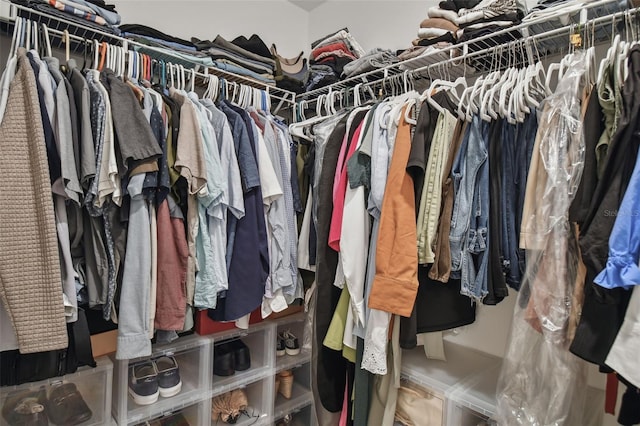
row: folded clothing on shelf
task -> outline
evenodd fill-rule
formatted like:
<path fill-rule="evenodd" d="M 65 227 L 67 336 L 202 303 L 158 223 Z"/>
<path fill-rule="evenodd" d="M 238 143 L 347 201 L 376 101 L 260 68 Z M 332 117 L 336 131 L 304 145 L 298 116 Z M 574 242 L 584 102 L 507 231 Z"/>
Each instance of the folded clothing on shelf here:
<path fill-rule="evenodd" d="M 329 67 L 332 71 L 334 75 L 333 77 L 325 73 L 326 69 L 318 68 L 310 69 L 308 79 L 311 83 L 306 85 L 308 91 L 310 87 L 316 88 L 336 81 L 342 76 L 343 78 L 355 74 L 344 72 L 345 66 L 354 61 L 367 55 L 360 45 L 348 31 L 348 29 L 342 29 L 325 37 L 322 39 L 312 43 L 312 51 L 310 55 L 310 64 L 312 68 L 316 65 L 321 65 Z"/>
<path fill-rule="evenodd" d="M 318 64 L 320 65 L 311 65 L 309 68 L 309 72 L 306 77 L 304 82 L 306 91 L 310 91 L 316 89 L 332 84 L 339 81 L 338 77 L 334 70 L 330 66 L 324 65 Z"/>
<path fill-rule="evenodd" d="M 312 43 L 312 49 L 313 49 L 338 42 L 342 42 L 346 44 L 355 57 L 359 57 L 365 55 L 365 51 L 361 46 L 351 34 L 347 28 L 345 28 L 326 36 L 322 39 L 316 41 Z"/>
<path fill-rule="evenodd" d="M 372 50 L 365 55 L 345 65 L 343 68 L 342 77 L 350 77 L 362 74 L 370 71 L 388 66 L 398 62 L 398 57 L 391 51 L 377 48 Z"/>
<path fill-rule="evenodd" d="M 271 53 L 276 63 L 275 74 L 276 83 L 277 87 L 297 93 L 302 93 L 304 90 L 304 80 L 308 72 L 307 60 L 304 56 L 304 52 L 300 52 L 300 54 L 294 58 L 285 58 L 278 53 L 276 45 L 272 44 L 271 49 Z"/>
<path fill-rule="evenodd" d="M 145 37 L 156 42 L 165 44 L 169 47 L 174 47 L 189 50 L 195 50 L 194 44 L 186 40 L 166 34 L 154 28 L 139 24 L 124 24 L 119 27 L 122 32 L 126 34 L 134 34 Z"/>
<path fill-rule="evenodd" d="M 80 18 L 86 19 L 99 25 L 108 26 L 116 26 L 120 24 L 121 20 L 120 15 L 114 10 L 108 10 L 93 3 L 85 0 L 33 0 L 41 3 L 48 4 L 54 7 L 58 10 Z"/>
<path fill-rule="evenodd" d="M 459 28 L 455 23 L 447 19 L 443 18 L 426 18 L 421 22 L 420 27 L 421 29 L 430 28 L 445 30 L 451 32 L 456 32 Z"/>
<path fill-rule="evenodd" d="M 269 65 L 271 69 L 275 68 L 275 62 L 273 58 L 262 56 L 259 54 L 254 53 L 226 40 L 222 36 L 218 35 L 213 41 L 204 40 L 200 40 L 196 38 L 191 39 L 194 45 L 200 50 L 207 50 L 212 47 L 220 49 L 240 56 L 249 59 Z"/>
<path fill-rule="evenodd" d="M 201 40 L 194 38 L 191 39 L 195 47 L 213 59 L 215 67 L 234 73 L 248 77 L 269 85 L 275 85 L 275 61 L 269 54 L 268 58 L 262 48 L 263 43 L 256 34 L 249 39 L 245 37 L 239 37 L 234 40 L 237 44 L 230 42 L 218 35 L 213 41 Z M 241 46 L 247 47 L 255 51 L 248 50 Z"/>
<path fill-rule="evenodd" d="M 103 32 L 119 36 L 122 32 L 118 28 L 107 23 L 101 24 L 94 20 L 99 15 L 87 13 L 81 17 L 75 14 L 61 10 L 53 6 L 48 3 L 44 3 L 39 0 L 11 0 L 11 2 L 67 21 L 80 26 L 88 27 L 97 31 Z M 100 16 L 100 21 L 104 20 Z M 20 12 L 17 15 L 22 16 Z"/>
<path fill-rule="evenodd" d="M 247 39 L 245 36 L 240 36 L 234 39 L 231 43 L 247 51 L 255 54 L 267 59 L 272 59 L 272 54 L 264 42 L 257 34 L 254 34 Z"/>
<path fill-rule="evenodd" d="M 525 8 L 519 6 L 516 0 L 483 0 L 471 9 L 460 9 L 458 12 L 459 17 L 456 21 L 457 25 L 469 24 L 480 20 L 484 20 L 494 18 L 498 16 L 523 10 Z"/>
<path fill-rule="evenodd" d="M 438 19 L 438 21 L 426 20 L 421 24 L 421 28 L 430 28 L 449 29 L 453 32 L 458 31 L 445 22 L 446 20 L 454 26 L 461 28 L 471 25 L 491 22 L 508 21 L 513 25 L 519 24 L 523 18 L 525 9 L 523 5 L 519 4 L 517 0 L 483 0 L 480 2 L 470 1 L 464 3 L 468 6 L 474 5 L 471 7 L 457 7 L 459 6 L 451 0 L 446 2 L 441 2 L 439 6 L 435 7 L 431 7 L 428 11 L 428 17 L 432 19 Z"/>
<path fill-rule="evenodd" d="M 444 44 L 447 46 L 456 42 L 456 38 L 457 34 L 448 33 L 441 36 L 437 37 L 422 39 L 418 38 L 412 42 L 413 46 L 420 46 L 425 47 L 439 45 Z"/>

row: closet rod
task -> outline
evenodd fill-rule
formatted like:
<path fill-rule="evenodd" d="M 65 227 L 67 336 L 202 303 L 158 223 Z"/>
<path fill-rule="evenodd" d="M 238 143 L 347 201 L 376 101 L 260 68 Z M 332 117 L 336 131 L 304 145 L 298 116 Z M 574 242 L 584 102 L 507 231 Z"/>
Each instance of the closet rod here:
<path fill-rule="evenodd" d="M 281 101 L 281 105 L 285 103 L 290 107 L 295 101 L 295 92 L 284 90 L 247 77 L 242 76 L 211 66 L 206 66 L 197 62 L 181 56 L 175 51 L 154 46 L 150 46 L 119 36 L 60 17 L 55 16 L 14 3 L 9 0 L 0 0 L 0 3 L 4 3 L 18 11 L 16 15 L 33 21 L 46 24 L 50 31 L 55 30 L 62 31 L 66 28 L 72 36 L 80 37 L 83 41 L 87 39 L 95 39 L 99 41 L 110 41 L 114 44 L 119 42 L 123 46 L 132 45 L 144 50 L 149 56 L 160 55 L 166 55 L 172 59 L 164 62 L 172 62 L 196 68 L 203 67 L 209 68 L 207 72 L 229 81 L 265 90 L 271 98 Z M 82 31 L 83 37 L 79 36 L 73 29 L 78 29 Z M 51 21 L 58 25 L 51 25 Z"/>
<path fill-rule="evenodd" d="M 506 28 L 474 39 L 432 52 L 427 55 L 409 59 L 336 82 L 336 83 L 301 94 L 297 96 L 296 101 L 306 100 L 311 103 L 315 101 L 319 95 L 354 87 L 357 83 L 365 83 L 378 82 L 383 79 L 385 75 L 389 77 L 413 70 L 428 67 L 440 62 L 461 59 L 467 54 L 470 46 L 474 47 L 474 53 L 478 55 L 486 55 L 487 51 L 495 48 L 495 37 L 508 38 L 510 43 L 524 38 L 515 36 L 522 32 L 524 37 L 530 37 L 530 29 L 535 28 L 549 27 L 549 17 L 539 17 L 512 27 Z M 567 12 L 560 12 L 551 19 L 559 20 L 560 18 L 577 19 L 574 25 L 583 24 L 593 19 L 611 19 L 612 15 L 630 10 L 628 6 L 622 9 L 620 0 L 598 0 L 587 3 L 583 3 L 575 6 Z M 540 39 L 547 37 L 553 38 L 558 29 L 566 30 L 567 25 L 534 34 Z M 463 55 L 455 56 L 455 51 L 463 49 Z M 591 19 L 583 19 L 591 13 L 597 15 Z M 559 52 L 551 52 L 546 56 L 553 54 Z"/>

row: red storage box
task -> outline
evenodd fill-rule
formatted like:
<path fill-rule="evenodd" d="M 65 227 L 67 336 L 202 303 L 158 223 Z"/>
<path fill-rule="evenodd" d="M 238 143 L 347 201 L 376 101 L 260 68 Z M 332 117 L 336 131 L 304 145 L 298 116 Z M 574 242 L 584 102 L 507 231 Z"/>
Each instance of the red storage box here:
<path fill-rule="evenodd" d="M 200 335 L 207 335 L 236 328 L 234 321 L 228 322 L 221 322 L 210 319 L 207 315 L 207 310 L 201 310 L 196 313 L 195 324 L 195 331 Z M 249 323 L 253 325 L 262 321 L 260 307 L 251 313 Z"/>

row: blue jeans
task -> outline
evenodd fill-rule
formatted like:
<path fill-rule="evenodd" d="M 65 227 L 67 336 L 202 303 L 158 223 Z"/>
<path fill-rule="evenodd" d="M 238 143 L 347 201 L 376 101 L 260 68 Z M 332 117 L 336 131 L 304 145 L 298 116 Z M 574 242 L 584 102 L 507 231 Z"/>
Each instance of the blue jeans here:
<path fill-rule="evenodd" d="M 531 114 L 527 115 L 524 122 L 518 125 L 515 141 L 516 151 L 515 150 L 517 169 L 516 178 L 516 191 L 517 201 L 515 207 L 515 213 L 516 229 L 519 233 L 521 227 L 524 202 L 526 194 L 526 185 L 538 127 L 538 119 L 537 112 L 535 111 Z M 517 286 L 513 289 L 518 289 L 526 267 L 525 256 L 525 250 L 519 248 L 516 239 L 518 269 L 519 273 L 518 277 Z"/>
<path fill-rule="evenodd" d="M 502 163 L 502 181 L 501 208 L 502 230 L 501 253 L 503 257 L 503 270 L 507 285 L 515 289 L 520 287 L 521 276 L 518 259 L 518 240 L 520 229 L 516 219 L 516 215 L 518 199 L 517 195 L 518 191 L 517 187 L 522 167 L 517 161 L 516 156 L 517 145 L 516 138 L 517 125 L 505 123 L 502 130 L 502 146 L 503 150 Z M 524 181 L 526 185 L 526 175 Z"/>

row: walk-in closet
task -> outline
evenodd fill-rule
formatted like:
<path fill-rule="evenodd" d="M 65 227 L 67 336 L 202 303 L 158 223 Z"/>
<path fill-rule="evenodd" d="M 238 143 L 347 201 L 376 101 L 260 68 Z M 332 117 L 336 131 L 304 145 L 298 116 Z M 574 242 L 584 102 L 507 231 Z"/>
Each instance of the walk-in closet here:
<path fill-rule="evenodd" d="M 640 424 L 640 98 L 640 4 L 635 0 L 524 0 L 318 1 L 0 0 L 0 426 L 140 425 L 161 426 L 604 426 Z"/>

